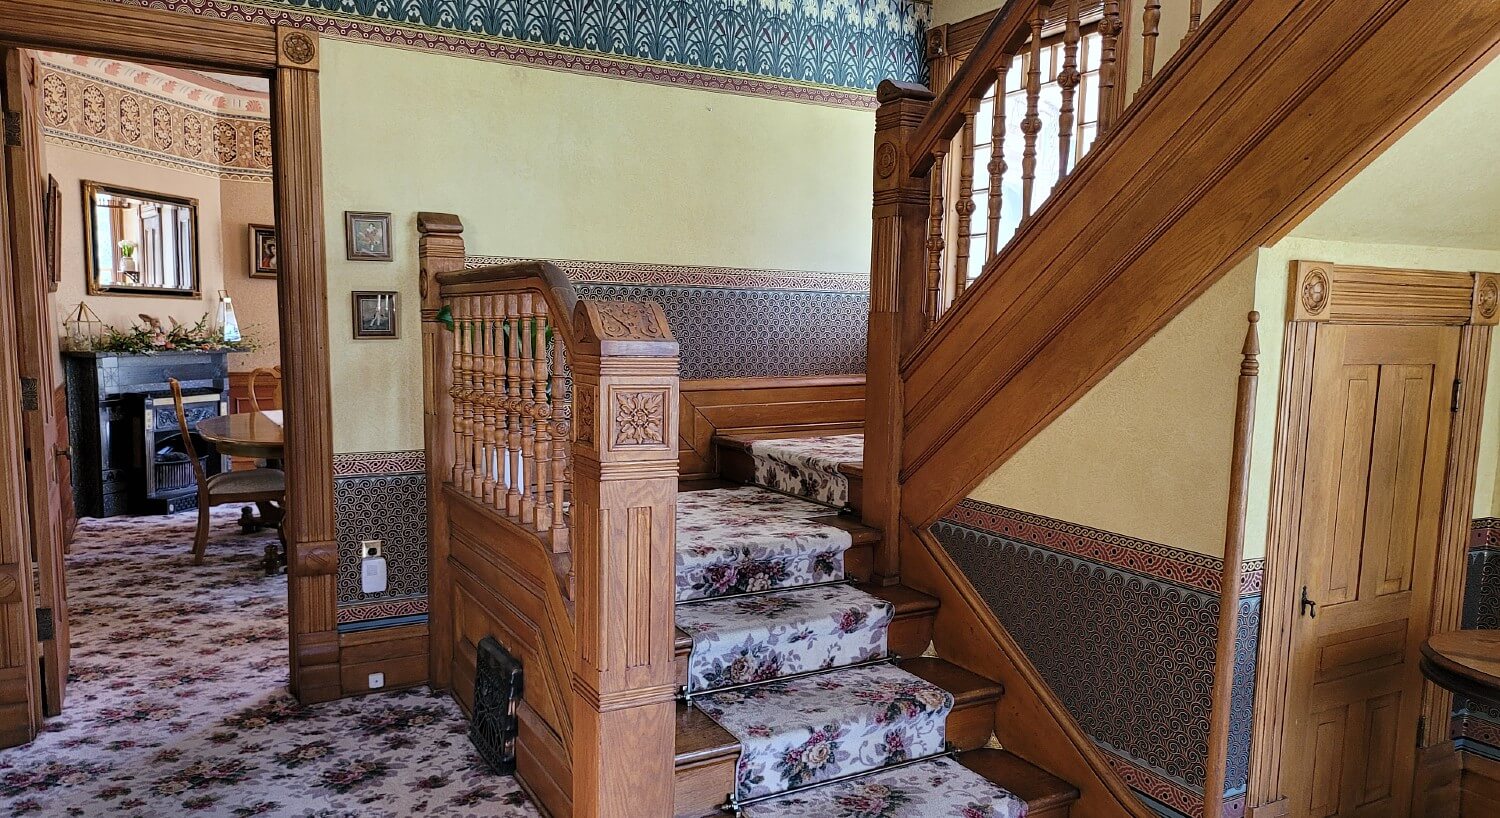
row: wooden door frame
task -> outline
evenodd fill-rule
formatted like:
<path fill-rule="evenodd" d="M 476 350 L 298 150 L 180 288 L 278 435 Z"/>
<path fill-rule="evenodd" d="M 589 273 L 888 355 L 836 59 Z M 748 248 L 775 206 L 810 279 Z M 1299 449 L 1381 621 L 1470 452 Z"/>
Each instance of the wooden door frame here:
<path fill-rule="evenodd" d="M 1459 628 L 1475 485 L 1475 470 L 1491 337 L 1500 316 L 1500 276 L 1489 273 L 1464 273 L 1348 266 L 1316 261 L 1291 262 L 1289 307 L 1277 420 L 1252 734 L 1248 816 L 1268 818 L 1290 814 L 1291 805 L 1283 789 L 1282 757 L 1293 649 L 1292 632 L 1298 614 L 1294 595 L 1300 552 L 1299 534 L 1313 383 L 1312 376 L 1318 330 L 1324 324 L 1450 325 L 1461 329 L 1456 376 L 1461 384 L 1447 449 L 1430 633 Z M 1425 682 L 1421 713 L 1429 728 L 1419 751 L 1419 779 L 1414 798 L 1424 798 L 1420 769 L 1454 753 L 1445 728 L 1451 719 L 1452 694 Z"/>
<path fill-rule="evenodd" d="M 327 285 L 325 267 L 319 90 L 319 38 L 314 31 L 217 19 L 93 0 L 0 0 L 0 45 L 94 55 L 198 69 L 251 74 L 271 78 L 274 196 L 281 261 L 278 305 L 282 367 L 285 374 L 288 573 L 289 644 L 291 691 L 304 703 L 333 700 L 341 695 L 335 578 L 338 556 L 335 527 Z M 0 432 L 6 445 L 16 442 L 5 413 L 20 403 L 14 378 L 0 377 Z M 7 637 L 25 636 L 26 620 L 10 616 L 8 630 Z M 0 495 L 8 509 L 10 496 Z M 0 605 L 11 600 L 0 594 Z"/>

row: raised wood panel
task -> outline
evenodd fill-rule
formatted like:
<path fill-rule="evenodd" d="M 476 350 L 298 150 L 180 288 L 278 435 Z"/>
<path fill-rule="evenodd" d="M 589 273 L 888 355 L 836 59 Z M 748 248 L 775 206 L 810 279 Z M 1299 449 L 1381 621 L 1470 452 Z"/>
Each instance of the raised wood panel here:
<path fill-rule="evenodd" d="M 424 623 L 412 625 L 359 631 L 340 635 L 340 649 L 341 685 L 343 695 L 347 696 L 370 692 L 369 675 L 376 672 L 384 674 L 384 684 L 379 690 L 398 689 L 428 683 L 428 626 Z"/>
<path fill-rule="evenodd" d="M 903 510 L 918 527 L 928 525 L 1256 246 L 1273 242 L 1491 57 L 1500 29 L 1494 0 L 1411 0 L 1374 5 L 1358 0 L 1292 5 L 1266 0 L 1247 0 L 1226 6 L 1207 26 L 953 309 L 904 369 L 907 391 Z"/>
<path fill-rule="evenodd" d="M 751 378 L 686 380 L 680 382 L 679 470 L 681 479 L 697 479 L 719 475 L 712 439 L 717 434 L 744 434 L 762 436 L 816 432 L 833 434 L 857 431 L 863 428 L 865 376 L 861 375 L 773 378 Z"/>

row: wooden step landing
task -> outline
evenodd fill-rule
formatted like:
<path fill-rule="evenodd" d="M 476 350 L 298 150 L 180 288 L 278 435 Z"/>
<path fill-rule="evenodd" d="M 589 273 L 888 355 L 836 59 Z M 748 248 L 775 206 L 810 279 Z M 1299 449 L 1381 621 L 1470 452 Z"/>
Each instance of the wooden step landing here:
<path fill-rule="evenodd" d="M 1067 818 L 1072 804 L 1080 797 L 1078 789 L 1059 778 L 1007 751 L 998 749 L 978 749 L 959 754 L 957 760 L 965 766 L 1025 801 L 1028 807 L 1027 818 Z"/>
<path fill-rule="evenodd" d="M 803 437 L 816 437 L 850 433 L 846 431 L 814 431 L 805 434 L 787 433 L 760 436 L 727 434 L 714 436 L 713 441 L 715 462 L 721 479 L 746 484 L 754 484 L 755 468 L 750 446 L 758 440 Z M 863 492 L 862 487 L 863 467 L 862 463 L 841 463 L 837 469 L 849 480 L 849 504 L 851 509 L 857 513 L 862 509 Z"/>
<path fill-rule="evenodd" d="M 677 818 L 698 818 L 720 815 L 719 808 L 733 789 L 739 746 L 733 736 L 702 712 L 683 703 L 677 705 L 675 805 Z M 937 658 L 918 657 L 898 662 L 899 667 L 944 689 L 955 697 L 955 705 L 946 722 L 947 739 L 960 750 L 977 750 L 987 743 L 993 731 L 996 703 L 1004 691 L 1002 685 Z"/>

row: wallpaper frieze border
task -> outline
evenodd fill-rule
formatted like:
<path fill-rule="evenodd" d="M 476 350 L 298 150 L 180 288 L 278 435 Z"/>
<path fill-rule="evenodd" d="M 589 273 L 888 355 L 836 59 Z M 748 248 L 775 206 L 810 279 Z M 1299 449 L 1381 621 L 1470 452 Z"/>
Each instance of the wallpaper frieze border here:
<path fill-rule="evenodd" d="M 1223 558 L 1203 554 L 971 499 L 965 499 L 945 517 L 944 521 L 1019 540 L 1041 547 L 1126 570 L 1209 594 L 1218 595 L 1222 576 Z M 1250 559 L 1242 562 L 1241 597 L 1260 594 L 1263 581 L 1264 559 Z"/>
<path fill-rule="evenodd" d="M 246 22 L 292 26 L 318 32 L 322 36 L 436 52 L 523 66 L 634 81 L 841 108 L 873 110 L 877 105 L 873 89 L 852 89 L 650 60 L 609 53 L 585 51 L 444 29 L 427 28 L 388 20 L 375 21 L 338 12 L 301 10 L 277 3 L 237 2 L 230 0 L 106 0 L 118 3 Z M 914 39 L 919 74 L 895 79 L 924 80 L 925 23 Z M 915 7 L 930 7 L 924 0 L 912 0 Z"/>
<path fill-rule="evenodd" d="M 610 262 L 558 259 L 543 259 L 557 265 L 574 283 L 696 287 L 749 290 L 800 290 L 820 292 L 865 293 L 869 290 L 868 273 L 840 273 L 703 266 L 688 266 L 635 262 Z M 536 260 L 524 257 L 472 255 L 465 257 L 465 266 L 470 269 L 486 266 Z"/>
<path fill-rule="evenodd" d="M 341 605 L 337 611 L 337 625 L 347 625 L 402 617 L 428 615 L 429 611 L 428 599 L 425 595 L 405 598 L 387 599 Z"/>
<path fill-rule="evenodd" d="M 333 470 L 335 478 L 396 475 L 418 473 L 424 473 L 426 469 L 425 450 L 403 450 L 396 451 L 335 453 L 334 457 Z"/>

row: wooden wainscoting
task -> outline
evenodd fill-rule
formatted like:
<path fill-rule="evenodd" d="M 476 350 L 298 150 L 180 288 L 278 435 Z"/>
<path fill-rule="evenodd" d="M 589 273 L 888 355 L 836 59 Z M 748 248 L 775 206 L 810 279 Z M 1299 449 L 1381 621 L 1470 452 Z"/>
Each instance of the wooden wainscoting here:
<path fill-rule="evenodd" d="M 251 371 L 236 371 L 229 374 L 229 413 L 244 413 L 252 411 L 253 406 L 250 398 L 251 384 Z M 278 399 L 279 387 L 271 378 L 263 373 L 259 381 L 255 386 L 255 396 L 261 409 L 282 409 Z M 256 461 L 251 458 L 231 457 L 231 470 L 240 470 L 256 468 Z"/>
<path fill-rule="evenodd" d="M 339 636 L 341 685 L 342 696 L 350 696 L 370 692 L 369 676 L 373 673 L 384 673 L 384 683 L 380 690 L 392 690 L 420 685 L 428 682 L 429 647 L 427 623 L 415 624 L 344 633 Z"/>
<path fill-rule="evenodd" d="M 680 416 L 679 469 L 682 480 L 710 478 L 719 474 L 711 441 L 717 433 L 768 436 L 776 433 L 815 430 L 828 434 L 860 432 L 864 427 L 865 375 L 851 375 L 683 380 L 680 384 Z"/>
<path fill-rule="evenodd" d="M 1461 817 L 1466 818 L 1481 818 L 1488 816 L 1500 815 L 1500 762 L 1469 752 L 1463 752 L 1462 756 L 1461 799 Z"/>

